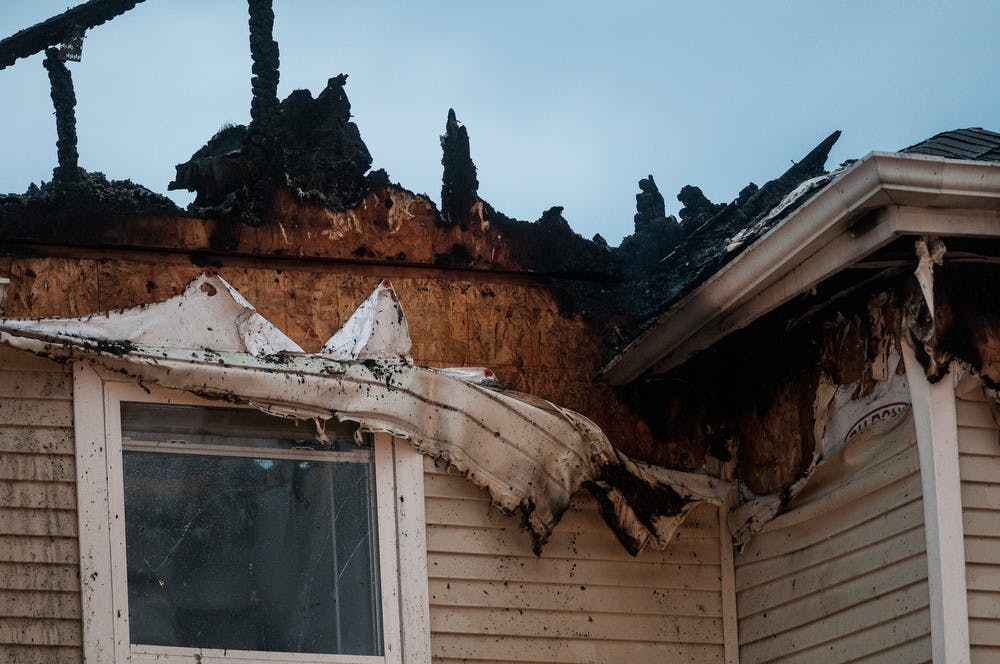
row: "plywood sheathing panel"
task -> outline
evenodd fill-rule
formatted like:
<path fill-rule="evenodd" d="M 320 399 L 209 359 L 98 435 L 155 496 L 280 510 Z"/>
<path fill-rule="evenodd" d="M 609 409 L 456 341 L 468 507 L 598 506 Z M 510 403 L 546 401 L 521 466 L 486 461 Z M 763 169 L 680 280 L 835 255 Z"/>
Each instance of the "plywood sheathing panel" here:
<path fill-rule="evenodd" d="M 93 260 L 75 260 L 69 261 L 56 258 L 14 258 L 11 262 L 10 275 L 11 283 L 8 291 L 6 317 L 51 316 L 79 316 L 98 310 L 97 262 Z"/>

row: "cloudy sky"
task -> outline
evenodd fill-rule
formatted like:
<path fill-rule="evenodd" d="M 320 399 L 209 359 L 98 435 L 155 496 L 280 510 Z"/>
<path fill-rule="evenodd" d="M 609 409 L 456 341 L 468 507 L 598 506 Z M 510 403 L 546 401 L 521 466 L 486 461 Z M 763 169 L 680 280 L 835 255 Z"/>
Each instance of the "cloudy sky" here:
<path fill-rule="evenodd" d="M 297 87 L 320 91 L 329 77 L 345 71 L 356 121 L 378 167 L 405 186 L 440 200 L 439 138 L 450 106 L 469 130 L 483 197 L 511 216 L 532 220 L 551 205 L 562 205 L 573 228 L 587 237 L 599 232 L 614 245 L 631 230 L 637 179 L 653 173 L 673 213 L 680 207 L 674 196 L 683 184 L 698 184 L 713 201 L 731 200 L 746 183 L 774 178 L 835 128 L 844 132 L 829 165 L 876 150 L 897 150 L 943 130 L 974 125 L 1000 131 L 1000 56 L 994 29 L 1000 21 L 1000 2 L 829 2 L 705 2 L 554 0 L 363 0 L 274 0 L 281 57 L 281 97 Z M 250 97 L 246 7 L 244 0 L 148 0 L 129 13 L 88 33 L 81 64 L 71 64 L 77 92 L 81 166 L 165 192 L 174 170 L 223 124 L 248 122 Z M 39 54 L 0 72 L 0 192 L 23 192 L 31 181 L 49 180 L 55 161 L 55 129 L 45 72 Z M 0 1 L 0 31 L 3 37 L 68 8 L 68 0 Z M 183 192 L 170 194 L 183 205 L 193 197 Z"/>

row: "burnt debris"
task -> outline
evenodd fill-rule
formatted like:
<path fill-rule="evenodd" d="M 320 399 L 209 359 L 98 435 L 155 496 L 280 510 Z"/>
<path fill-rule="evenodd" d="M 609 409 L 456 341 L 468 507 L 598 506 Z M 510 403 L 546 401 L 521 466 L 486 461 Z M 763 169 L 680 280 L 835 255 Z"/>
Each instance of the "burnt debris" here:
<path fill-rule="evenodd" d="M 447 225 L 465 223 L 470 216 L 474 204 L 479 200 L 478 191 L 477 169 L 471 158 L 469 136 L 466 127 L 458 123 L 454 109 L 449 109 L 445 133 L 440 137 L 443 171 L 441 197 L 441 214 L 443 222 Z"/>
<path fill-rule="evenodd" d="M 280 103 L 271 141 L 277 154 L 271 157 L 260 145 L 250 148 L 255 129 L 241 125 L 224 127 L 187 162 L 176 167 L 176 179 L 168 185 L 170 189 L 186 189 L 197 193 L 191 211 L 208 216 L 222 216 L 242 211 L 240 196 L 253 181 L 251 176 L 264 170 L 255 160 L 261 159 L 278 164 L 279 177 L 262 176 L 273 186 L 289 186 L 301 200 L 323 204 L 333 210 L 343 210 L 356 206 L 375 184 L 386 181 L 383 172 L 368 174 L 373 160 L 355 123 L 351 121 L 350 104 L 344 88 L 348 76 L 342 74 L 329 80 L 325 89 L 314 99 L 308 90 L 296 90 Z"/>
<path fill-rule="evenodd" d="M 623 273 L 629 282 L 638 281 L 675 247 L 681 236 L 681 228 L 674 217 L 666 215 L 664 199 L 651 174 L 647 177 L 638 181 L 640 193 L 636 194 L 636 213 L 634 217 L 634 233 L 624 238 L 621 244 L 614 252 L 621 264 Z"/>
<path fill-rule="evenodd" d="M 678 198 L 686 205 L 682 213 L 686 220 L 681 226 L 683 237 L 650 274 L 639 280 L 638 289 L 644 296 L 636 299 L 634 319 L 647 323 L 706 280 L 804 202 L 808 196 L 800 196 L 794 201 L 782 201 L 806 181 L 823 176 L 825 163 L 831 149 L 841 134 L 836 130 L 779 177 L 758 188 L 752 183 L 742 190 L 737 198 L 710 217 L 704 218 L 713 206 L 696 187 L 685 187 Z M 777 207 L 781 208 L 779 213 L 771 214 Z"/>
<path fill-rule="evenodd" d="M 727 205 L 713 203 L 707 198 L 699 187 L 691 185 L 685 185 L 677 195 L 677 199 L 683 206 L 679 212 L 680 221 L 689 228 L 695 228 L 706 222 L 724 209 Z M 747 186 L 752 189 L 752 193 L 756 192 L 757 186 L 751 183 Z"/>

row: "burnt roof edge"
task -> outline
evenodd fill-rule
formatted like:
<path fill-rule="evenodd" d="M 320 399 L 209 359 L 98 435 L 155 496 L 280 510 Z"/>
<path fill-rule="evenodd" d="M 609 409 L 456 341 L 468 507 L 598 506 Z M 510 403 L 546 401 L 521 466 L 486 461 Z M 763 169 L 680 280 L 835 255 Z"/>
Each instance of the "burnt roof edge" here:
<path fill-rule="evenodd" d="M 800 281 L 794 290 L 786 290 L 781 301 L 770 300 L 757 303 L 750 301 L 843 234 L 851 237 L 850 224 L 867 211 L 894 205 L 961 208 L 1000 208 L 1000 164 L 909 154 L 873 152 L 856 162 L 729 264 L 655 320 L 650 327 L 613 358 L 600 372 L 604 380 L 613 385 L 629 384 L 654 367 L 657 372 L 668 371 L 814 285 Z M 877 225 L 890 224 L 877 233 L 865 232 L 870 239 L 838 256 L 836 252 L 824 258 L 834 271 L 860 258 L 867 241 L 871 253 L 895 236 L 891 215 L 881 215 Z M 732 325 L 721 325 L 732 312 L 743 305 L 751 314 Z M 942 224 L 939 235 L 955 234 Z M 689 343 L 697 336 L 697 343 Z"/>

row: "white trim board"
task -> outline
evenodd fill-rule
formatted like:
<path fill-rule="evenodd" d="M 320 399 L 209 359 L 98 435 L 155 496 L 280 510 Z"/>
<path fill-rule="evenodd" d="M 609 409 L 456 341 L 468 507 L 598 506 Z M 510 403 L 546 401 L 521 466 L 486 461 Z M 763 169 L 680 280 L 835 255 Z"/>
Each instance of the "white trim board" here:
<path fill-rule="evenodd" d="M 934 384 L 930 384 L 911 347 L 905 340 L 901 344 L 910 393 L 919 454 L 923 501 L 933 661 L 960 664 L 970 663 L 970 649 L 962 505 L 954 379 L 949 375 Z"/>

